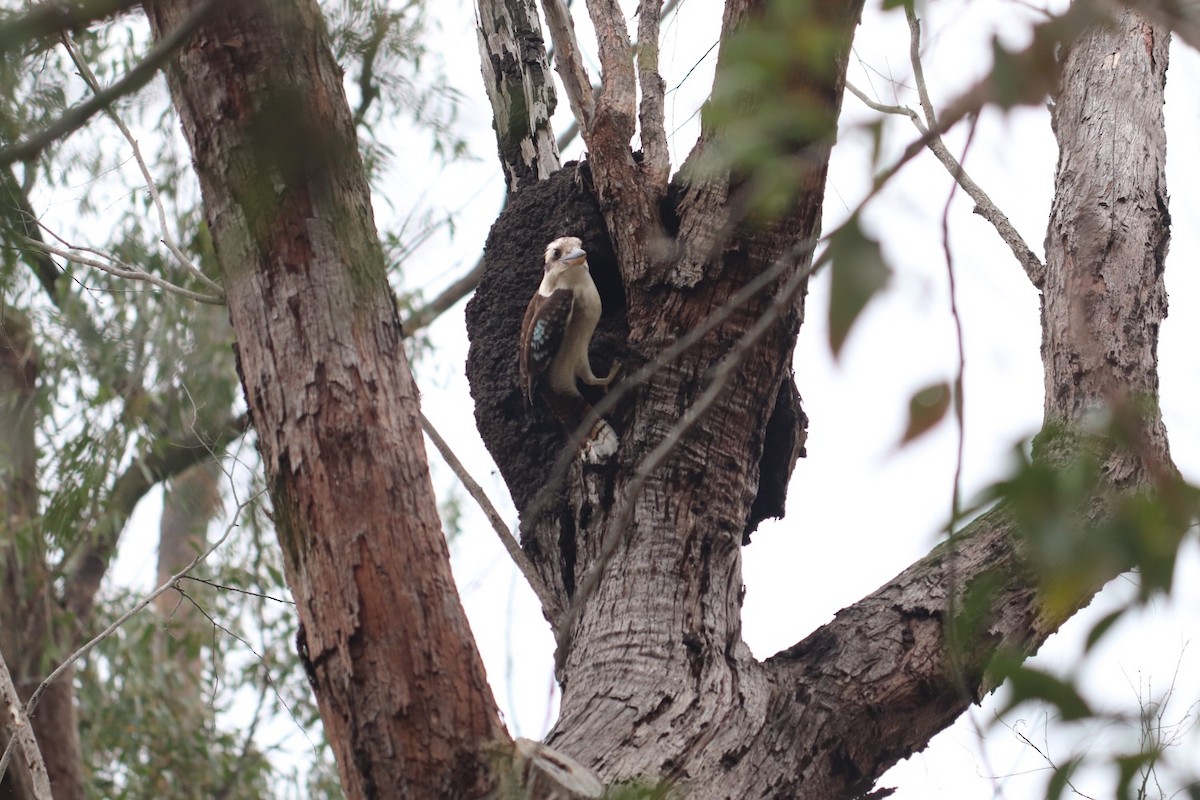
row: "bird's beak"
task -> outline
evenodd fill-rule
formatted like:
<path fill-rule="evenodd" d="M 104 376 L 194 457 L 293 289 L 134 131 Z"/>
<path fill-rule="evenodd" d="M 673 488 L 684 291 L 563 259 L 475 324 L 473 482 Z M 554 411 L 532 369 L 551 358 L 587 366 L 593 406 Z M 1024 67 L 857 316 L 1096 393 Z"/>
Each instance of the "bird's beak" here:
<path fill-rule="evenodd" d="M 575 248 L 575 249 L 566 254 L 561 258 L 561 262 L 566 263 L 573 266 L 585 260 L 586 258 L 586 251 L 580 248 Z"/>

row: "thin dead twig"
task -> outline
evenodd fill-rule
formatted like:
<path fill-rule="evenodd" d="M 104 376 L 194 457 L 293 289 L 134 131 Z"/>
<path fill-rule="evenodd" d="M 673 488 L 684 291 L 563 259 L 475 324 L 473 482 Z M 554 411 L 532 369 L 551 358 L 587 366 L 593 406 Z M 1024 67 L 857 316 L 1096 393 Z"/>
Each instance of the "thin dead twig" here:
<path fill-rule="evenodd" d="M 563 611 L 560 604 L 539 575 L 481 486 L 473 478 L 445 440 L 422 412 L 420 417 L 422 428 L 444 459 L 485 514 L 515 564 L 524 576 L 538 598 L 547 616 L 555 626 L 561 618 Z"/>
<path fill-rule="evenodd" d="M 223 287 L 203 274 L 179 248 L 171 234 L 162 200 L 154 179 L 149 170 L 137 141 L 110 104 L 104 108 L 105 112 L 117 127 L 130 146 L 146 186 L 157 212 L 163 243 L 179 265 L 189 274 L 209 289 L 219 294 L 223 294 Z M 69 34 L 63 32 L 61 39 L 68 54 L 93 93 L 98 96 L 102 91 L 94 74 L 87 63 L 77 51 Z"/>
<path fill-rule="evenodd" d="M 58 247 L 26 237 L 20 238 L 24 245 L 38 251 L 59 257 L 76 264 L 92 267 L 119 278 L 145 282 L 162 289 L 167 292 L 198 302 L 215 305 L 223 305 L 225 301 L 224 295 L 212 295 L 193 291 L 177 285 L 117 258 L 91 248 L 70 246 Z M 92 258 L 82 254 L 89 253 L 98 258 Z"/>

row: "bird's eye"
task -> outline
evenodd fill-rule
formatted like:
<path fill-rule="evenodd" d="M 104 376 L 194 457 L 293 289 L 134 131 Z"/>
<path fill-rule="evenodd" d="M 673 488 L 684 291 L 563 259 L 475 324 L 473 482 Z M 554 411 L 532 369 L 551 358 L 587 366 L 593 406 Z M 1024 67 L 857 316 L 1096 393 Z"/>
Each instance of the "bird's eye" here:
<path fill-rule="evenodd" d="M 551 251 L 552 259 L 557 261 L 561 258 L 562 252 L 560 248 L 555 248 Z"/>

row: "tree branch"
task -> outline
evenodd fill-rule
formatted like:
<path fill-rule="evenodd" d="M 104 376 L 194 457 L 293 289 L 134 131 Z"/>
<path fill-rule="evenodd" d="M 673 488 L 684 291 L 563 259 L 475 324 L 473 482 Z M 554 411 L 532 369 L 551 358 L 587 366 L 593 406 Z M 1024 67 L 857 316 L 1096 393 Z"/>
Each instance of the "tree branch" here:
<path fill-rule="evenodd" d="M 204 286 L 219 296 L 223 295 L 223 287 L 202 273 L 180 249 L 171 233 L 163 203 L 155 181 L 142 155 L 139 144 L 123 121 L 110 104 L 104 110 L 119 130 L 130 146 L 146 187 L 157 212 L 163 243 L 180 267 Z M 69 35 L 64 33 L 61 39 L 66 50 L 82 76 L 95 95 L 99 95 L 101 91 L 98 81 L 89 66 L 76 50 Z"/>
<path fill-rule="evenodd" d="M 197 302 L 215 305 L 223 305 L 225 301 L 223 294 L 215 295 L 196 292 L 177 285 L 108 254 L 86 247 L 57 247 L 42 241 L 26 237 L 22 239 L 23 245 L 46 254 L 54 255 L 76 264 L 92 267 L 119 278 L 148 283 L 165 291 Z M 90 253 L 100 257 L 94 259 L 81 253 Z"/>
<path fill-rule="evenodd" d="M 545 616 L 555 626 L 562 617 L 562 608 L 556 597 L 552 594 L 503 520 L 483 489 L 473 478 L 445 440 L 422 412 L 421 417 L 422 428 L 471 496 L 475 499 L 500 539 L 503 545 L 541 603 Z"/>
<path fill-rule="evenodd" d="M 371 15 L 371 34 L 362 53 L 362 62 L 359 77 L 359 89 L 360 97 L 359 104 L 353 115 L 353 123 L 356 128 L 363 123 L 371 105 L 380 94 L 379 88 L 374 79 L 375 71 L 375 63 L 382 45 L 394 20 L 390 13 L 380 8 L 373 8 Z"/>
<path fill-rule="evenodd" d="M 11 164 L 0 166 L 0 187 L 3 191 L 4 201 L 3 208 L 18 236 L 44 243 L 38 223 L 36 214 L 29 200 L 28 194 L 17 179 Z M 59 307 L 58 282 L 61 272 L 52 258 L 46 252 L 36 249 L 32 252 L 25 251 L 26 260 L 38 281 L 55 305 Z"/>
<path fill-rule="evenodd" d="M 785 732 L 791 747 L 802 750 L 812 743 L 826 763 L 816 764 L 803 777 L 806 796 L 845 796 L 846 790 L 866 792 L 889 765 L 923 748 L 930 738 L 996 685 L 984 678 L 988 659 L 1001 650 L 1030 655 L 1052 631 L 1029 570 L 1017 550 L 1015 526 L 1006 510 L 996 509 L 983 516 L 875 592 L 837 614 L 835 619 L 797 644 L 764 662 L 779 695 L 762 741 L 772 741 Z M 956 643 L 947 637 L 953 595 L 957 595 L 960 609 L 964 588 L 993 577 L 998 590 L 988 604 L 987 618 L 979 623 L 977 641 Z M 790 702 L 800 687 L 824 687 L 806 703 Z M 840 755 L 814 743 L 821 740 L 842 742 L 846 749 Z M 978 695 L 964 695 L 957 686 L 960 675 Z M 759 754 L 747 758 L 746 768 L 753 770 Z M 860 776 L 847 786 L 846 774 Z"/>
<path fill-rule="evenodd" d="M 18 161 L 34 160 L 48 146 L 85 125 L 90 118 L 120 97 L 136 91 L 149 82 L 183 42 L 195 32 L 205 17 L 220 0 L 202 0 L 170 34 L 162 38 L 139 63 L 122 78 L 88 100 L 69 109 L 55 122 L 16 145 L 0 150 L 0 167 Z"/>
<path fill-rule="evenodd" d="M 483 273 L 484 261 L 482 256 L 471 269 L 445 289 L 438 296 L 410 314 L 402 323 L 404 335 L 411 337 L 418 331 L 432 323 L 435 319 L 473 291 L 478 284 Z"/>
<path fill-rule="evenodd" d="M 576 122 L 585 130 L 591 126 L 595 111 L 595 98 L 591 81 L 583 65 L 575 33 L 574 23 L 565 0 L 542 0 L 542 6 L 554 49 L 555 68 L 561 79 Z"/>
<path fill-rule="evenodd" d="M 616 0 L 587 0 L 587 6 L 597 38 L 603 90 L 597 100 L 594 127 L 604 132 L 603 141 L 621 141 L 627 147 L 635 131 L 636 86 L 633 64 L 633 54 L 621 7 Z M 594 158 L 599 147 L 590 141 L 589 134 L 593 132 L 585 128 L 584 134 Z"/>
<path fill-rule="evenodd" d="M 84 29 L 92 22 L 117 14 L 138 4 L 141 0 L 61 0 L 57 2 L 47 2 L 32 7 L 21 16 L 9 16 L 0 26 L 0 55 L 36 39 L 71 29 Z"/>
<path fill-rule="evenodd" d="M 659 71 L 659 34 L 662 15 L 662 0 L 642 0 L 639 4 L 639 18 L 637 48 L 637 68 L 641 94 L 639 117 L 643 158 L 642 167 L 656 194 L 665 194 L 670 174 L 670 164 L 665 127 L 665 83 Z"/>
<path fill-rule="evenodd" d="M 527 182 L 542 180 L 561 167 L 550 121 L 557 101 L 545 48 L 541 36 L 541 26 L 533 0 L 475 0 L 479 25 L 477 30 L 485 88 L 492 107 L 500 160 L 504 169 L 507 188 L 512 191 Z"/>
<path fill-rule="evenodd" d="M 998 208 L 987 194 L 969 175 L 945 145 L 938 130 L 946 130 L 939 125 L 926 85 L 919 53 L 920 43 L 920 25 L 912 9 L 906 8 L 910 29 L 910 53 L 919 99 L 927 121 L 925 125 L 915 112 L 904 106 L 882 104 L 872 100 L 847 80 L 847 88 L 867 106 L 882 113 L 900 114 L 908 117 L 921 134 L 928 137 L 927 147 L 947 169 L 958 184 L 976 204 L 974 211 L 991 224 L 1009 248 L 1035 287 L 1040 289 L 1044 280 L 1045 266 L 1023 239 L 1004 213 Z"/>

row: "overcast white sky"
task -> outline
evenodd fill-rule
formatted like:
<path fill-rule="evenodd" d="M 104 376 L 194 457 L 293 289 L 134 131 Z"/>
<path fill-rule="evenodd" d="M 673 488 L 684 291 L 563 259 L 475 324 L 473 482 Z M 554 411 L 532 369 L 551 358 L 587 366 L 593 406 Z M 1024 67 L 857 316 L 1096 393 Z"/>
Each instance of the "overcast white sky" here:
<path fill-rule="evenodd" d="M 830 359 L 822 320 L 828 289 L 824 275 L 813 281 L 794 366 L 810 423 L 807 458 L 797 466 L 784 521 L 763 525 L 745 552 L 745 636 L 756 655 L 767 656 L 797 641 L 929 551 L 948 515 L 955 448 L 955 430 L 947 423 L 916 444 L 896 452 L 910 394 L 930 381 L 951 378 L 956 361 L 941 236 L 941 214 L 952 184 L 944 169 L 929 154 L 910 164 L 868 210 L 865 219 L 897 271 L 891 289 L 868 309 L 836 365 Z M 959 193 L 950 212 L 950 237 L 967 345 L 965 498 L 1004 475 L 1015 443 L 1037 431 L 1043 410 L 1037 296 L 1006 247 Z M 435 35 L 454 84 L 466 96 L 459 117 L 477 160 L 439 168 L 414 144 L 411 158 L 400 145 L 386 201 L 376 200 L 381 228 L 422 196 L 431 205 L 458 211 L 455 236 L 436 237 L 413 258 L 405 283 L 435 293 L 474 264 L 503 195 L 489 112 L 478 68 L 472 5 L 462 1 L 429 5 L 441 26 Z M 1187 478 L 1200 483 L 1200 363 L 1200 280 L 1195 269 L 1200 202 L 1189 181 L 1197 174 L 1195 142 L 1200 141 L 1200 57 L 1177 44 L 1168 75 L 1169 182 L 1175 226 L 1167 274 L 1171 306 L 1161 345 L 1162 401 L 1176 461 Z M 1126 622 L 1085 666 L 1077 658 L 1090 621 L 1130 592 L 1121 580 L 1046 645 L 1037 661 L 1068 674 L 1083 674 L 1096 706 L 1137 712 L 1137 687 L 1157 698 L 1181 663 L 1178 693 L 1165 719 L 1184 720 L 1200 695 L 1200 656 L 1187 644 L 1200 623 L 1200 555 L 1194 537 L 1179 572 L 1177 596 Z M 553 644 L 547 624 L 481 515 L 471 511 L 454 549 L 455 574 L 495 691 L 513 734 L 539 738 L 554 720 Z M 1022 708 L 996 723 L 993 698 L 936 739 L 928 751 L 894 768 L 881 784 L 898 786 L 897 800 L 1037 797 L 1046 781 L 1046 762 L 1010 728 L 1022 732 L 1059 763 L 1089 747 L 1132 745 L 1118 725 L 1088 731 L 1047 723 L 1042 709 Z M 1045 108 L 982 114 L 966 167 L 1040 254 L 1049 210 L 1056 153 Z M 947 102 L 989 68 L 992 32 L 1020 44 L 1036 14 L 1016 2 L 944 0 L 925 8 L 926 73 L 935 102 Z M 461 303 L 431 327 L 436 352 L 416 365 L 425 411 L 513 524 L 516 519 L 504 487 L 475 432 L 463 364 L 467 352 Z M 719 0 L 686 0 L 663 30 L 669 125 L 676 167 L 696 136 L 694 112 L 710 86 L 721 7 Z M 857 36 L 851 80 L 883 101 L 912 103 L 909 78 L 907 29 L 901 11 L 881 13 L 872 2 Z M 867 140 L 855 127 L 876 116 L 848 95 L 825 198 L 826 228 L 838 223 L 865 192 L 871 178 Z M 888 147 L 893 154 L 915 137 L 905 119 L 888 127 Z M 1075 784 L 1093 797 L 1109 796 L 1112 776 L 1100 773 Z M 454 482 L 430 446 L 436 484 L 442 493 Z M 1200 746 L 1195 735 L 1187 738 L 1182 763 L 1200 764 Z M 960 154 L 966 136 L 958 130 L 947 139 Z M 123 574 L 147 575 L 123 555 Z M 561 101 L 557 130 L 566 128 L 569 111 Z M 588 27 L 581 3 L 575 17 L 581 32 Z M 151 503 L 141 519 L 154 520 Z"/>

